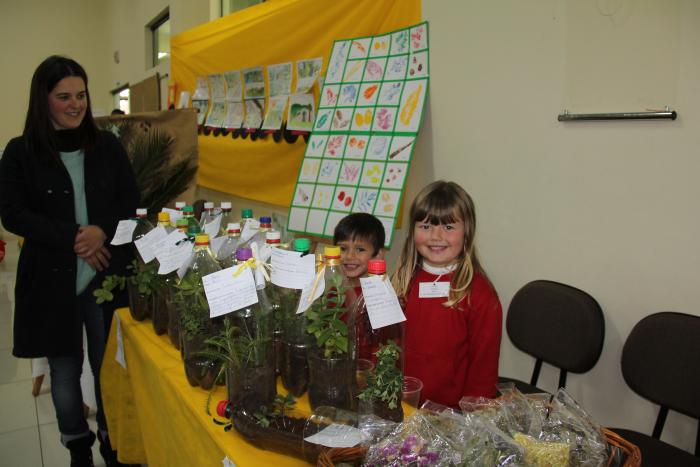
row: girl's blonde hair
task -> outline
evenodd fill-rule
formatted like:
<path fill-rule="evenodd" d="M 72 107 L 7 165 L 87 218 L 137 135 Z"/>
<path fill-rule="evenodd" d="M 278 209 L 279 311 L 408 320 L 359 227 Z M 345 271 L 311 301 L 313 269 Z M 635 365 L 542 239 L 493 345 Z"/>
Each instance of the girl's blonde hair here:
<path fill-rule="evenodd" d="M 440 181 L 435 181 L 424 188 L 416 197 L 411 206 L 409 217 L 408 236 L 400 255 L 397 269 L 392 278 L 392 283 L 399 297 L 404 297 L 408 294 L 412 279 L 417 270 L 421 265 L 421 260 L 416 249 L 414 235 L 416 222 L 427 222 L 434 225 L 462 222 L 464 226 L 464 245 L 451 281 L 448 299 L 443 305 L 447 307 L 451 307 L 457 304 L 467 295 L 469 287 L 476 272 L 484 273 L 477 256 L 475 243 L 476 218 L 474 204 L 471 198 L 463 188 L 454 182 Z"/>

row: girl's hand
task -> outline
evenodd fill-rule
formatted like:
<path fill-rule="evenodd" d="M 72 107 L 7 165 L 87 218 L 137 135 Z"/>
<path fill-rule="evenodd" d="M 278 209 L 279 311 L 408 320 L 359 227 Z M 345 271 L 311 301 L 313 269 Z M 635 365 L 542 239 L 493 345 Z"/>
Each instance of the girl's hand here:
<path fill-rule="evenodd" d="M 103 245 L 106 239 L 106 235 L 101 228 L 95 225 L 87 225 L 79 228 L 75 238 L 74 251 L 77 255 L 85 259 L 94 255 Z"/>
<path fill-rule="evenodd" d="M 111 255 L 106 247 L 102 246 L 101 248 L 92 255 L 83 259 L 93 268 L 97 271 L 100 272 L 109 266 L 109 259 L 111 259 Z"/>

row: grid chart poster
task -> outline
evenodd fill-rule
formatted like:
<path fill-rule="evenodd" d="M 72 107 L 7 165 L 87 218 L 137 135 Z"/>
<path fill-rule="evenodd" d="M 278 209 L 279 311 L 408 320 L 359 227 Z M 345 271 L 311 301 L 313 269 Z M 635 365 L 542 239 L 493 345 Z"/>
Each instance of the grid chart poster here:
<path fill-rule="evenodd" d="M 338 222 L 349 213 L 362 212 L 373 214 L 383 223 L 386 233 L 386 247 L 391 246 L 393 231 L 404 191 L 408 170 L 421 122 L 428 89 L 429 67 L 428 22 L 380 35 L 335 41 L 328 64 L 317 113 L 298 176 L 288 217 L 288 231 L 331 238 Z"/>

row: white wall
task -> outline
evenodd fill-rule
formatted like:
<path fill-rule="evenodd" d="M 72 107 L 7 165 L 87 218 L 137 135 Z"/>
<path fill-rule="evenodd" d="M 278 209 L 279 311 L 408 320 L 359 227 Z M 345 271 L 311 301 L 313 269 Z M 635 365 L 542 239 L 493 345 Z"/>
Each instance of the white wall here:
<path fill-rule="evenodd" d="M 104 2 L 89 0 L 69 0 L 53 1 L 29 0 L 19 1 L 1 0 L 0 6 L 0 87 L 3 91 L 3 110 L 0 114 L 0 148 L 4 148 L 8 140 L 22 133 L 28 103 L 30 82 L 35 69 L 44 59 L 53 54 L 66 55 L 78 61 L 87 71 L 93 109 L 97 111 L 108 111 L 112 105 L 105 91 L 107 87 L 107 45 L 104 39 L 104 30 L 107 23 Z"/>
<path fill-rule="evenodd" d="M 420 166 L 432 167 L 435 177 L 458 181 L 474 196 L 478 213 L 478 243 L 483 261 L 506 309 L 515 291 L 531 279 L 559 280 L 587 291 L 600 302 L 606 317 L 606 337 L 602 358 L 590 373 L 569 376 L 567 388 L 603 425 L 628 427 L 651 433 L 658 408 L 630 391 L 621 376 L 619 363 L 621 347 L 632 326 L 644 316 L 663 309 L 700 314 L 698 287 L 700 219 L 697 214 L 700 132 L 700 2 L 689 0 L 649 0 L 609 2 L 596 0 L 486 1 L 423 1 L 423 17 L 430 22 L 431 118 L 421 133 L 422 146 L 415 155 L 413 173 Z M 573 112 L 645 110 L 667 105 L 679 111 L 678 121 L 558 123 L 555 116 L 566 107 Z M 534 361 L 513 347 L 504 331 L 500 373 L 529 380 Z M 663 438 L 690 451 L 694 447 L 696 422 L 676 414 L 669 416 Z M 547 369 L 540 378 L 540 388 L 555 389 L 557 373 Z"/>

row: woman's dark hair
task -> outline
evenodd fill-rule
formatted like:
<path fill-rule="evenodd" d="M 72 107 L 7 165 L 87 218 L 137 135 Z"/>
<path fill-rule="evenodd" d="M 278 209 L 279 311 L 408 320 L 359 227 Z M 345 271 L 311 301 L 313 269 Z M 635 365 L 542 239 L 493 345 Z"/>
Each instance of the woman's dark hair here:
<path fill-rule="evenodd" d="M 29 152 L 39 156 L 47 153 L 56 160 L 60 158 L 57 146 L 57 139 L 50 116 L 48 102 L 50 93 L 61 80 L 67 77 L 74 76 L 79 77 L 84 81 L 87 98 L 87 106 L 84 117 L 78 129 L 82 148 L 87 153 L 94 148 L 98 135 L 98 131 L 92 116 L 87 74 L 81 65 L 69 58 L 55 55 L 47 58 L 37 67 L 32 78 L 28 108 L 23 135 Z"/>

